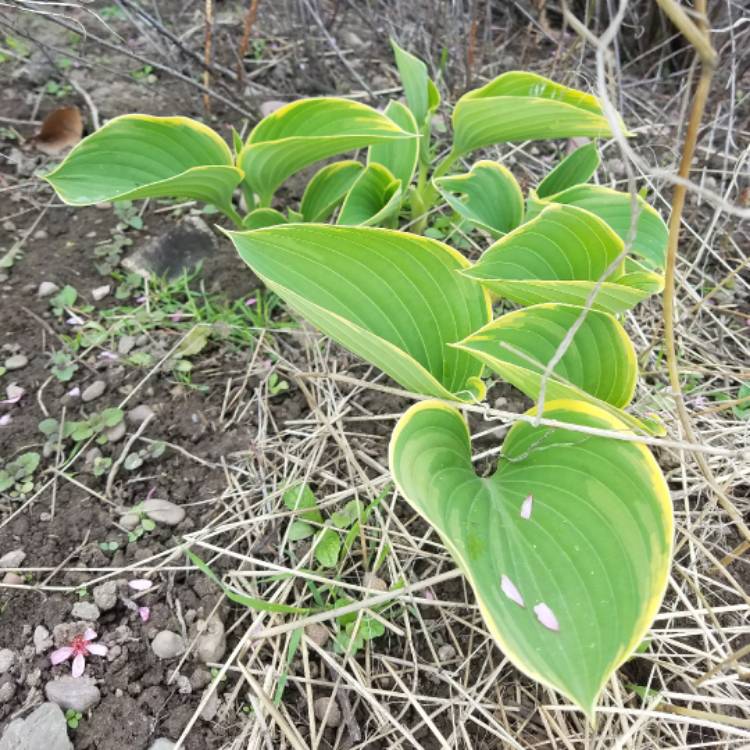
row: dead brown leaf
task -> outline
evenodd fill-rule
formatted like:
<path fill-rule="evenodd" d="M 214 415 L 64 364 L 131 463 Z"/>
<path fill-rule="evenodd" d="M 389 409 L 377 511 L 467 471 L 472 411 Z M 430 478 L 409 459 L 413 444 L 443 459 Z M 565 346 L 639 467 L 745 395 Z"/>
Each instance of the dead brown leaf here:
<path fill-rule="evenodd" d="M 44 118 L 39 132 L 31 140 L 37 149 L 48 155 L 55 155 L 77 144 L 83 136 L 83 122 L 79 108 L 75 106 L 57 108 Z"/>

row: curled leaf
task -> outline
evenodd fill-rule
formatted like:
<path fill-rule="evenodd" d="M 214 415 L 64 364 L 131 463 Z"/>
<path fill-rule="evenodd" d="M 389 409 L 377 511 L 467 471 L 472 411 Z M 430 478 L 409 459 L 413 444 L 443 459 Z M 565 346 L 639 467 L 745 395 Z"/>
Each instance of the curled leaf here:
<path fill-rule="evenodd" d="M 37 150 L 49 155 L 56 155 L 80 142 L 84 128 L 80 110 L 75 106 L 56 108 L 44 118 L 40 130 L 31 140 Z"/>

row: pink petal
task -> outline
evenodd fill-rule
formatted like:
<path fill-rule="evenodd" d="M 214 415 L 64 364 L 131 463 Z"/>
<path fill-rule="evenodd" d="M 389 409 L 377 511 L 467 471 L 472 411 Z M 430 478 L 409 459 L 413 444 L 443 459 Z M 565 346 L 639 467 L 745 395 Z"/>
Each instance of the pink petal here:
<path fill-rule="evenodd" d="M 145 606 L 138 608 L 138 613 L 144 623 L 148 622 L 150 618 L 150 608 Z"/>
<path fill-rule="evenodd" d="M 83 325 L 85 321 L 77 315 L 75 313 L 71 313 L 70 317 L 66 321 L 69 325 L 74 326 L 79 326 Z"/>
<path fill-rule="evenodd" d="M 511 580 L 506 575 L 502 575 L 501 582 L 501 589 L 506 596 L 521 607 L 526 607 L 522 596 L 517 588 Z"/>
<path fill-rule="evenodd" d="M 5 414 L 0 417 L 0 426 L 6 426 L 10 424 L 12 420 L 12 418 L 10 414 Z"/>
<path fill-rule="evenodd" d="M 173 322 L 178 322 L 184 317 L 184 313 L 182 311 L 178 311 L 168 316 Z"/>
<path fill-rule="evenodd" d="M 83 637 L 85 641 L 91 641 L 97 638 L 97 634 L 92 628 L 88 628 L 83 632 Z"/>
<path fill-rule="evenodd" d="M 146 297 L 142 295 L 138 297 L 137 297 L 135 301 L 140 304 L 142 304 L 146 302 Z"/>
<path fill-rule="evenodd" d="M 255 304 L 256 304 L 257 301 L 256 298 L 252 297 L 253 298 L 249 298 L 245 301 L 245 305 L 247 306 L 251 306 Z"/>
<path fill-rule="evenodd" d="M 102 359 L 112 360 L 116 360 L 119 358 L 118 355 L 112 352 L 108 351 L 102 351 L 99 356 Z"/>
<path fill-rule="evenodd" d="M 75 655 L 72 665 L 71 674 L 73 678 L 78 678 L 82 676 L 84 672 L 85 668 L 85 657 L 81 654 Z"/>
<path fill-rule="evenodd" d="M 81 392 L 80 388 L 78 386 L 74 386 L 66 395 L 72 398 L 76 398 L 80 396 Z"/>
<path fill-rule="evenodd" d="M 147 579 L 135 579 L 128 582 L 128 586 L 132 589 L 136 591 L 144 591 L 148 590 L 153 586 L 153 582 Z"/>
<path fill-rule="evenodd" d="M 534 612 L 539 622 L 547 628 L 554 631 L 559 631 L 559 624 L 552 610 L 544 603 L 540 603 L 534 606 Z"/>
<path fill-rule="evenodd" d="M 105 645 L 97 643 L 92 643 L 87 645 L 87 650 L 91 653 L 100 656 L 105 656 L 109 650 Z"/>
<path fill-rule="evenodd" d="M 524 500 L 522 504 L 520 514 L 522 518 L 527 520 L 531 517 L 533 501 L 533 497 L 530 493 Z"/>
<path fill-rule="evenodd" d="M 65 661 L 70 658 L 73 653 L 73 649 L 68 646 L 64 646 L 52 652 L 49 657 L 52 665 L 57 665 Z"/>

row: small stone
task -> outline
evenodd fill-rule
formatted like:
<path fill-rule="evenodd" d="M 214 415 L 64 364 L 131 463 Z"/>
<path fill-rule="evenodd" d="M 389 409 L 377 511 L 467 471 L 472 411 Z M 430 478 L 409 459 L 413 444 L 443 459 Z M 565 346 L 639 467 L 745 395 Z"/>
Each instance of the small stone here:
<path fill-rule="evenodd" d="M 445 644 L 438 648 L 437 655 L 439 660 L 443 663 L 447 662 L 454 658 L 456 654 L 456 651 L 453 645 L 449 644 Z"/>
<path fill-rule="evenodd" d="M 124 335 L 118 340 L 117 350 L 118 354 L 123 355 L 127 355 L 136 345 L 136 341 L 134 336 L 128 335 Z"/>
<path fill-rule="evenodd" d="M 88 622 L 93 622 L 99 619 L 100 611 L 98 607 L 95 603 L 86 601 L 79 601 L 74 604 L 70 615 L 76 620 Z"/>
<path fill-rule="evenodd" d="M 157 523 L 172 526 L 178 525 L 185 517 L 185 510 L 181 507 L 169 501 L 156 498 L 152 498 L 144 501 L 141 505 L 142 511 Z"/>
<path fill-rule="evenodd" d="M 73 750 L 73 746 L 68 737 L 66 720 L 60 707 L 52 703 L 44 703 L 24 719 L 16 719 L 8 724 L 0 742 L 0 750 L 68 750 Z"/>
<path fill-rule="evenodd" d="M 9 702 L 15 696 L 16 688 L 14 681 L 9 681 L 0 685 L 0 705 Z"/>
<path fill-rule="evenodd" d="M 111 580 L 103 583 L 93 588 L 92 593 L 95 605 L 102 611 L 107 611 L 114 608 L 117 604 L 118 592 L 118 586 L 116 581 Z"/>
<path fill-rule="evenodd" d="M 39 229 L 34 232 L 33 237 L 35 239 L 39 240 L 43 240 L 48 239 L 49 236 L 47 231 L 43 229 Z"/>
<path fill-rule="evenodd" d="M 126 531 L 131 531 L 135 529 L 140 523 L 140 518 L 139 514 L 132 512 L 133 513 L 128 512 L 121 516 L 118 522 Z"/>
<path fill-rule="evenodd" d="M 26 557 L 26 553 L 21 549 L 17 549 L 11 551 L 0 557 L 0 568 L 17 568 L 21 566 Z"/>
<path fill-rule="evenodd" d="M 111 285 L 102 285 L 104 286 L 97 287 L 91 290 L 91 295 L 94 301 L 100 301 L 110 294 L 111 290 Z"/>
<path fill-rule="evenodd" d="M 135 425 L 139 425 L 154 414 L 153 408 L 145 404 L 142 404 L 126 412 L 128 421 Z"/>
<path fill-rule="evenodd" d="M 220 661 L 223 657 L 226 651 L 225 629 L 223 624 L 217 617 L 211 617 L 208 622 L 198 621 L 199 630 L 203 625 L 203 631 L 198 638 L 196 646 L 196 653 L 198 658 L 205 663 L 215 663 Z"/>
<path fill-rule="evenodd" d="M 106 430 L 105 435 L 109 443 L 115 443 L 122 439 L 126 432 L 126 426 L 124 420 L 113 427 Z"/>
<path fill-rule="evenodd" d="M 219 697 L 216 690 L 213 690 L 209 696 L 201 712 L 201 718 L 205 721 L 212 721 L 218 712 L 219 706 Z"/>
<path fill-rule="evenodd" d="M 83 390 L 81 394 L 81 398 L 83 402 L 90 402 L 95 400 L 102 396 L 106 389 L 106 383 L 100 379 L 92 383 Z"/>
<path fill-rule="evenodd" d="M 155 655 L 161 659 L 171 659 L 181 655 L 186 651 L 186 645 L 184 639 L 179 635 L 171 631 L 165 630 L 158 632 L 151 644 L 152 649 Z"/>
<path fill-rule="evenodd" d="M 149 750 L 173 750 L 177 746 L 174 742 L 166 738 L 157 738 L 154 742 L 150 747 Z"/>
<path fill-rule="evenodd" d="M 17 354 L 7 358 L 4 363 L 4 366 L 8 371 L 21 369 L 27 366 L 28 362 L 28 358 L 22 354 Z"/>
<path fill-rule="evenodd" d="M 305 627 L 305 633 L 310 639 L 314 643 L 320 647 L 324 647 L 330 638 L 329 630 L 324 626 L 318 623 L 314 623 Z"/>
<path fill-rule="evenodd" d="M 40 625 L 35 628 L 33 636 L 33 641 L 36 654 L 39 655 L 53 647 L 53 641 L 49 631 L 44 626 Z"/>
<path fill-rule="evenodd" d="M 49 701 L 55 703 L 65 710 L 70 709 L 83 712 L 99 703 L 100 699 L 100 691 L 92 681 L 86 678 L 65 676 L 48 682 L 45 687 L 45 693 Z"/>
<path fill-rule="evenodd" d="M 9 571 L 4 575 L 2 582 L 7 585 L 21 585 L 24 583 L 24 579 L 21 576 L 14 572 Z"/>
<path fill-rule="evenodd" d="M 202 690 L 207 685 L 211 682 L 212 677 L 210 672 L 206 669 L 202 667 L 197 667 L 190 676 L 190 685 L 194 691 Z"/>
<path fill-rule="evenodd" d="M 315 700 L 313 706 L 315 715 L 321 722 L 325 717 L 327 711 L 328 714 L 326 726 L 333 728 L 339 727 L 341 721 L 341 715 L 339 707 L 330 697 L 322 697 Z"/>
<path fill-rule="evenodd" d="M 38 288 L 37 295 L 39 298 L 43 298 L 48 297 L 56 293 L 60 290 L 59 286 L 51 282 L 46 281 L 41 283 Z"/>
<path fill-rule="evenodd" d="M 192 693 L 192 687 L 189 678 L 185 675 L 179 673 L 175 679 L 175 683 L 177 688 L 178 693 L 182 695 L 188 695 Z"/>
<path fill-rule="evenodd" d="M 261 103 L 260 108 L 261 116 L 266 117 L 279 109 L 288 103 L 283 101 L 277 100 L 268 100 Z"/>
<path fill-rule="evenodd" d="M 84 464 L 87 471 L 91 472 L 97 460 L 103 456 L 102 451 L 97 447 L 93 447 L 86 452 L 84 456 Z"/>
<path fill-rule="evenodd" d="M 364 576 L 363 585 L 367 588 L 384 592 L 388 590 L 388 586 L 386 582 L 372 573 L 368 573 Z"/>
<path fill-rule="evenodd" d="M 4 674 L 11 669 L 15 662 L 15 653 L 12 649 L 4 648 L 0 650 L 0 675 Z"/>

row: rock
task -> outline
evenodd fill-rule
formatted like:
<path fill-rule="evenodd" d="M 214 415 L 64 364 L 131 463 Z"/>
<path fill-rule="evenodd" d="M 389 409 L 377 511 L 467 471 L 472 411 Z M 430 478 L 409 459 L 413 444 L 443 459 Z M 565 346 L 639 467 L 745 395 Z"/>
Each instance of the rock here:
<path fill-rule="evenodd" d="M 99 703 L 100 699 L 100 691 L 92 681 L 82 677 L 76 678 L 65 676 L 48 682 L 45 687 L 45 693 L 49 701 L 55 703 L 64 710 L 71 709 L 83 712 Z"/>
<path fill-rule="evenodd" d="M 16 689 L 16 684 L 11 680 L 4 683 L 0 684 L 0 705 L 4 704 L 12 700 L 15 695 Z"/>
<path fill-rule="evenodd" d="M 92 472 L 97 459 L 101 458 L 103 454 L 101 450 L 97 447 L 93 447 L 86 452 L 84 456 L 84 461 L 85 467 L 88 472 Z"/>
<path fill-rule="evenodd" d="M 95 603 L 86 601 L 79 601 L 74 604 L 71 613 L 73 618 L 80 621 L 93 622 L 99 619 L 100 615 L 100 611 L 98 607 Z"/>
<path fill-rule="evenodd" d="M 21 585 L 24 583 L 24 579 L 21 576 L 14 572 L 8 571 L 2 579 L 2 583 L 9 585 Z"/>
<path fill-rule="evenodd" d="M 265 117 L 271 114 L 287 104 L 288 103 L 283 101 L 277 100 L 268 100 L 261 103 L 260 108 L 261 116 Z"/>
<path fill-rule="evenodd" d="M 154 414 L 153 408 L 145 404 L 142 404 L 128 411 L 126 416 L 129 422 L 135 425 L 139 425 Z"/>
<path fill-rule="evenodd" d="M 223 657 L 226 651 L 225 629 L 223 624 L 217 617 L 212 617 L 207 622 L 199 621 L 197 623 L 199 630 L 203 626 L 203 631 L 198 638 L 196 646 L 196 653 L 198 658 L 205 663 L 215 663 L 220 661 Z"/>
<path fill-rule="evenodd" d="M 12 649 L 4 648 L 0 650 L 0 675 L 4 674 L 12 668 L 15 662 L 15 653 Z"/>
<path fill-rule="evenodd" d="M 201 718 L 205 721 L 209 721 L 213 720 L 217 713 L 219 708 L 219 697 L 216 690 L 213 690 L 209 696 L 200 714 Z"/>
<path fill-rule="evenodd" d="M 36 655 L 39 655 L 53 647 L 53 641 L 49 631 L 44 626 L 40 625 L 35 628 L 33 636 L 33 641 Z"/>
<path fill-rule="evenodd" d="M 104 285 L 99 287 L 98 287 L 91 290 L 91 295 L 94 301 L 100 301 L 110 294 L 111 290 L 111 285 Z"/>
<path fill-rule="evenodd" d="M 60 290 L 59 286 L 58 286 L 52 282 L 41 282 L 38 288 L 37 295 L 39 298 L 43 298 L 51 296 L 56 293 Z"/>
<path fill-rule="evenodd" d="M 25 355 L 21 354 L 17 354 L 7 358 L 4 363 L 4 366 L 8 371 L 21 369 L 28 365 L 28 359 Z"/>
<path fill-rule="evenodd" d="M 94 602 L 100 611 L 107 611 L 115 607 L 117 603 L 118 593 L 118 585 L 116 581 L 111 580 L 103 583 L 93 588 L 92 593 Z"/>
<path fill-rule="evenodd" d="M 7 726 L 0 742 L 0 750 L 73 750 L 73 746 L 68 738 L 66 721 L 62 709 L 53 703 L 43 703 L 25 719 L 16 719 Z"/>
<path fill-rule="evenodd" d="M 173 750 L 177 746 L 174 742 L 166 738 L 157 738 L 154 742 L 150 747 L 149 750 Z"/>
<path fill-rule="evenodd" d="M 81 398 L 83 402 L 90 402 L 95 400 L 102 396 L 106 389 L 106 383 L 100 379 L 92 383 L 83 390 L 81 394 Z"/>
<path fill-rule="evenodd" d="M 177 688 L 177 692 L 182 695 L 188 695 L 192 693 L 192 686 L 188 677 L 182 674 L 178 674 L 175 680 L 175 684 Z"/>
<path fill-rule="evenodd" d="M 363 582 L 363 586 L 376 591 L 388 591 L 388 586 L 386 582 L 372 573 L 367 573 L 364 577 Z"/>
<path fill-rule="evenodd" d="M 456 651 L 453 645 L 449 644 L 445 644 L 440 646 L 437 652 L 437 656 L 441 662 L 445 662 L 449 661 L 455 657 Z"/>
<path fill-rule="evenodd" d="M 134 530 L 140 523 L 140 516 L 136 513 L 127 513 L 121 516 L 118 522 L 125 530 L 130 531 Z"/>
<path fill-rule="evenodd" d="M 339 727 L 341 720 L 341 715 L 339 707 L 330 697 L 322 697 L 315 700 L 313 705 L 315 716 L 322 722 L 328 711 L 328 717 L 326 721 L 326 726 L 333 728 Z M 331 704 L 329 710 L 329 703 Z"/>
<path fill-rule="evenodd" d="M 21 549 L 17 549 L 11 551 L 0 557 L 0 568 L 17 568 L 21 566 L 26 557 L 26 553 Z"/>
<path fill-rule="evenodd" d="M 211 682 L 212 677 L 209 671 L 201 667 L 197 667 L 190 676 L 190 683 L 192 690 L 197 691 L 202 689 Z"/>
<path fill-rule="evenodd" d="M 171 659 L 181 655 L 186 651 L 186 645 L 184 639 L 179 635 L 171 631 L 163 630 L 156 635 L 151 644 L 152 649 L 155 655 L 161 659 Z"/>
<path fill-rule="evenodd" d="M 124 420 L 113 427 L 106 430 L 105 435 L 109 443 L 115 443 L 122 439 L 126 432 L 126 426 Z"/>
<path fill-rule="evenodd" d="M 328 641 L 330 636 L 328 629 L 324 626 L 316 622 L 305 627 L 305 633 L 310 639 L 314 643 L 320 647 L 324 647 Z"/>
<path fill-rule="evenodd" d="M 153 520 L 158 523 L 170 526 L 177 526 L 185 517 L 185 510 L 171 502 L 166 500 L 156 498 L 152 498 L 144 501 L 141 505 L 142 511 Z"/>
<path fill-rule="evenodd" d="M 124 335 L 118 340 L 117 350 L 118 354 L 123 355 L 127 355 L 136 345 L 136 340 L 134 336 L 128 335 Z"/>

